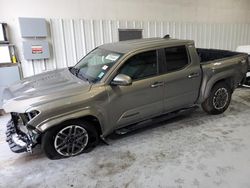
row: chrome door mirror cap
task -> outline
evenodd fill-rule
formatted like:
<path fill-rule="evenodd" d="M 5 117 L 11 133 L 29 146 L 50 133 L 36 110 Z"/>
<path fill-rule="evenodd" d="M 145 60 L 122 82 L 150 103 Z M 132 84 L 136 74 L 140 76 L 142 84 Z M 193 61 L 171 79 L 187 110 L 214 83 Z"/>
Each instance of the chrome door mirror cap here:
<path fill-rule="evenodd" d="M 111 85 L 114 85 L 127 86 L 132 84 L 132 80 L 130 76 L 123 74 L 119 74 L 111 81 Z"/>

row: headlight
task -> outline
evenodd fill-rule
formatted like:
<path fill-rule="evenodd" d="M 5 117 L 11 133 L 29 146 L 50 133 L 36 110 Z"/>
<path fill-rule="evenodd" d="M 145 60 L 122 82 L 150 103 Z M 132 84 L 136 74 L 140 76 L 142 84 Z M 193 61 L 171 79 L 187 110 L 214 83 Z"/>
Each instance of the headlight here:
<path fill-rule="evenodd" d="M 26 113 L 30 121 L 32 119 L 39 114 L 39 111 L 35 110 L 31 111 Z"/>
<path fill-rule="evenodd" d="M 15 113 L 22 121 L 25 126 L 30 120 L 31 120 L 39 114 L 39 111 L 35 110 L 32 110 L 32 111 L 24 113 Z"/>

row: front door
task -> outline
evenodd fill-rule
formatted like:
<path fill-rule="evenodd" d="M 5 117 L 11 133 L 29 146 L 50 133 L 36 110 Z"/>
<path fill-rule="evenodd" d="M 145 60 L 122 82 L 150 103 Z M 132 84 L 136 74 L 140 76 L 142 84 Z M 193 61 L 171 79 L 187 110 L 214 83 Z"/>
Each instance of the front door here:
<path fill-rule="evenodd" d="M 110 123 L 114 123 L 117 127 L 121 127 L 144 120 L 157 115 L 161 114 L 163 111 L 163 87 L 164 85 L 158 73 L 158 57 L 156 49 L 151 51 L 143 52 L 135 55 L 128 59 L 118 70 L 116 75 L 121 73 L 130 76 L 132 79 L 132 85 L 126 86 L 107 86 L 107 90 L 109 94 L 110 104 L 108 111 Z"/>

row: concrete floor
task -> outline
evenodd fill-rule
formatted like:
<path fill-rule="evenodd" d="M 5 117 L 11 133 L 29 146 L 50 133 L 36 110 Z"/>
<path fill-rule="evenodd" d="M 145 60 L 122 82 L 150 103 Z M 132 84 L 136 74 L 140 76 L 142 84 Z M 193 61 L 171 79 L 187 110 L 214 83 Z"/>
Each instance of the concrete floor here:
<path fill-rule="evenodd" d="M 213 187 L 238 188 L 245 188 L 250 187 L 250 94 L 250 89 L 238 89 L 234 94 L 230 108 L 224 114 L 216 116 L 210 116 L 200 110 L 185 118 L 180 118 L 166 122 L 162 125 L 155 126 L 123 137 L 114 138 L 110 139 L 110 146 L 100 145 L 91 152 L 83 155 L 68 159 L 53 161 L 46 158 L 39 148 L 32 154 L 15 154 L 10 151 L 4 140 L 5 124 L 9 117 L 5 116 L 0 118 L 0 187 L 31 187 L 85 187 L 117 187 L 121 188 L 144 187 L 166 187 L 170 188 L 185 187 L 195 188 L 196 187 L 209 188 Z"/>

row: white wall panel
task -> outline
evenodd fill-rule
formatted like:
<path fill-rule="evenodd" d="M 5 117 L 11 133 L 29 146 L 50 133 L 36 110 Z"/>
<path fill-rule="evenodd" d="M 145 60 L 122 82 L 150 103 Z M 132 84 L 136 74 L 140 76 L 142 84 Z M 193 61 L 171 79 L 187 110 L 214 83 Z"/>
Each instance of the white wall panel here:
<path fill-rule="evenodd" d="M 170 34 L 171 38 L 190 39 L 194 40 L 197 47 L 235 50 L 238 45 L 243 45 L 250 44 L 250 24 L 237 24 L 227 23 L 223 24 L 215 23 L 203 23 L 181 22 L 151 21 L 138 21 L 116 20 L 94 20 L 72 19 L 49 19 L 50 29 L 50 37 L 52 56 L 49 60 L 41 61 L 28 61 L 22 60 L 22 64 L 24 71 L 24 77 L 47 71 L 74 65 L 78 61 L 87 53 L 97 46 L 106 43 L 118 41 L 118 28 L 128 28 L 143 29 L 143 38 L 154 37 L 162 37 L 166 34 Z"/>

